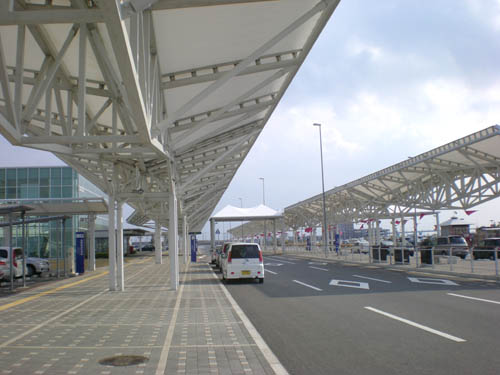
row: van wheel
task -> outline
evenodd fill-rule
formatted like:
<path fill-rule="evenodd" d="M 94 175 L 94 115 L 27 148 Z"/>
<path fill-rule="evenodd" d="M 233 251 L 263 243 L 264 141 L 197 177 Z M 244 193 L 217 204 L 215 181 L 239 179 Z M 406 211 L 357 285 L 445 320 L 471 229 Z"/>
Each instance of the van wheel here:
<path fill-rule="evenodd" d="M 264 282 L 264 278 L 260 278 L 259 281 L 260 284 L 263 284 Z"/>

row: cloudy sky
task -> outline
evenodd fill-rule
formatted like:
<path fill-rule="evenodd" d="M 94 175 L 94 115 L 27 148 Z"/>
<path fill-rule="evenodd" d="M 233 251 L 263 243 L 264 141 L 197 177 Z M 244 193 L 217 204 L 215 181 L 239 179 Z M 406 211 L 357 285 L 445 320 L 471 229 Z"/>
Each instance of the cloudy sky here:
<path fill-rule="evenodd" d="M 338 7 L 265 128 L 219 203 L 216 212 L 228 204 L 239 206 L 241 197 L 246 208 L 262 203 L 262 183 L 259 177 L 265 177 L 266 204 L 278 210 L 321 192 L 321 179 L 318 128 L 311 126 L 315 121 L 322 124 L 326 190 L 346 183 L 441 145 L 500 122 L 500 78 L 498 74 L 500 57 L 500 0 L 445 0 L 423 1 L 387 0 L 378 1 L 343 0 Z M 53 156 L 11 146 L 1 138 L 0 155 L 3 165 L 53 165 L 62 163 Z M 468 220 L 479 225 L 488 225 L 490 219 L 500 220 L 500 201 L 481 206 Z M 451 212 L 442 214 L 441 220 L 451 217 Z M 429 219 L 424 225 L 432 227 L 433 221 Z"/>

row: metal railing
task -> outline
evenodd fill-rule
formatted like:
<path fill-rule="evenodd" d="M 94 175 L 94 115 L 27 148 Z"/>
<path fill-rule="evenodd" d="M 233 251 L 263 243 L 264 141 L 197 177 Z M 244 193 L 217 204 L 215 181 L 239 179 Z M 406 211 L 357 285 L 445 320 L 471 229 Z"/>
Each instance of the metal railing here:
<path fill-rule="evenodd" d="M 472 248 L 460 256 L 455 255 L 456 249 L 441 250 L 437 251 L 433 248 L 394 247 L 374 246 L 369 247 L 345 246 L 340 245 L 337 252 L 334 246 L 329 248 L 326 258 L 366 264 L 377 263 L 412 269 L 430 269 L 449 272 L 500 277 L 499 263 L 500 253 L 500 248 L 492 249 L 480 249 Z M 303 255 L 308 255 L 325 259 L 325 253 L 321 245 L 312 245 L 309 250 L 303 243 L 298 245 L 287 245 L 285 253 Z"/>

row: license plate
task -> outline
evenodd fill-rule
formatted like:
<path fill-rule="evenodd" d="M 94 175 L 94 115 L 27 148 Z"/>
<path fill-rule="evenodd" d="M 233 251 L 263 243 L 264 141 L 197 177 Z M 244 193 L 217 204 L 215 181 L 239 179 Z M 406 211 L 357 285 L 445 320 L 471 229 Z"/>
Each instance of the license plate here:
<path fill-rule="evenodd" d="M 244 275 L 249 275 L 252 273 L 249 271 L 241 271 L 241 274 Z"/>

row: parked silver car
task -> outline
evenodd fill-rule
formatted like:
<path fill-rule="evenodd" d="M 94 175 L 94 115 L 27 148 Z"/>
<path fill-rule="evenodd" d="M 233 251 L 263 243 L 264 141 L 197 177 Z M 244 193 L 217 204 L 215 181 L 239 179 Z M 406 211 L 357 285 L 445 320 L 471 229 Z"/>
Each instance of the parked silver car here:
<path fill-rule="evenodd" d="M 29 257 L 26 259 L 27 267 L 27 276 L 40 275 L 43 273 L 47 273 L 50 272 L 50 264 L 48 260 L 43 258 L 33 257 Z"/>

